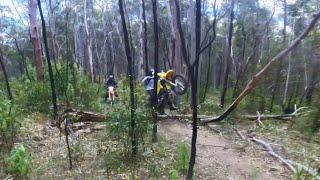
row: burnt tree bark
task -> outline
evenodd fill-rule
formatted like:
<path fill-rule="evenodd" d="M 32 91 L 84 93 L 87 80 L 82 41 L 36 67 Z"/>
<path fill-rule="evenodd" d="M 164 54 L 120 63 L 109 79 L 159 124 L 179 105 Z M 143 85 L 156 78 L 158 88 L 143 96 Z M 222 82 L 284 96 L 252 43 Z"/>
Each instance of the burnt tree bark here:
<path fill-rule="evenodd" d="M 192 93 L 191 102 L 192 114 L 193 128 L 190 157 L 189 167 L 187 177 L 187 179 L 192 179 L 193 175 L 193 171 L 195 162 L 196 154 L 196 148 L 197 134 L 198 122 L 197 101 L 198 81 L 199 57 L 201 53 L 200 41 L 201 39 L 201 0 L 196 0 L 195 26 L 195 52 L 196 50 L 195 56 L 196 54 L 194 61 L 191 63 L 188 58 L 186 44 L 182 28 L 180 16 L 180 9 L 178 0 L 173 0 L 175 1 L 176 13 L 177 25 L 180 39 L 181 43 L 181 47 L 183 59 L 187 66 L 188 70 L 189 77 L 191 81 L 191 95 Z"/>
<path fill-rule="evenodd" d="M 138 150 L 136 137 L 135 130 L 136 126 L 135 117 L 135 104 L 133 75 L 133 70 L 132 57 L 130 48 L 130 44 L 129 40 L 128 31 L 126 26 L 126 22 L 124 13 L 123 2 L 124 1 L 120 0 L 118 2 L 122 25 L 124 38 L 125 50 L 128 63 L 128 68 L 129 72 L 128 76 L 129 76 L 130 92 L 130 96 L 131 116 L 131 133 L 130 131 L 132 149 L 132 153 L 134 156 L 136 155 Z"/>
<path fill-rule="evenodd" d="M 52 67 L 50 59 L 49 49 L 47 39 L 46 31 L 46 27 L 44 18 L 41 6 L 41 4 L 40 0 L 37 0 L 42 24 L 42 30 L 43 38 L 45 49 L 45 53 L 47 61 L 49 74 L 51 89 L 52 98 L 53 110 L 53 117 L 54 121 L 56 120 L 58 115 L 57 104 L 57 98 L 55 88 L 55 82 L 54 80 Z M 59 125 L 60 127 L 60 124 Z"/>
<path fill-rule="evenodd" d="M 157 96 L 157 92 L 158 76 L 157 78 L 159 63 L 159 37 L 158 28 L 157 9 L 157 0 L 152 0 L 153 15 L 154 25 L 154 66 L 155 73 L 153 97 L 153 122 L 154 120 L 153 127 L 153 142 L 157 141 L 157 115 L 155 111 L 156 111 L 157 101 L 158 97 Z"/>

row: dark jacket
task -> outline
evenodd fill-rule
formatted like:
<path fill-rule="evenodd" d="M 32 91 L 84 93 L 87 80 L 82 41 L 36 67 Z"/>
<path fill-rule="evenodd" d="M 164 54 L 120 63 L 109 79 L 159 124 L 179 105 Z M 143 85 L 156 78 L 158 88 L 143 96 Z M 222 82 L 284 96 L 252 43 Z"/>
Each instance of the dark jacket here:
<path fill-rule="evenodd" d="M 109 78 L 106 83 L 106 87 L 111 87 L 109 86 L 116 87 L 117 85 L 117 83 L 114 78 Z"/>

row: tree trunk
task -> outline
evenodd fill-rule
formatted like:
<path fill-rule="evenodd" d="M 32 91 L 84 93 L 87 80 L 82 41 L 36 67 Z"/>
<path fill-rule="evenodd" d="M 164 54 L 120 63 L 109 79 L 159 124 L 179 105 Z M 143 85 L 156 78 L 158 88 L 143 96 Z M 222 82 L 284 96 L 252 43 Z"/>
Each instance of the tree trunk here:
<path fill-rule="evenodd" d="M 227 55 L 226 64 L 225 68 L 224 73 L 223 85 L 222 90 L 220 102 L 220 106 L 223 107 L 224 107 L 225 102 L 225 98 L 227 91 L 228 85 L 228 81 L 230 69 L 232 59 L 231 55 L 232 49 L 232 41 L 233 27 L 234 9 L 234 0 L 231 0 L 231 5 L 230 20 L 229 24 L 228 39 Z"/>
<path fill-rule="evenodd" d="M 52 53 L 54 61 L 58 59 L 59 57 L 59 46 L 56 37 L 56 13 L 55 9 L 57 8 L 57 4 L 56 0 L 49 0 L 49 14 L 50 16 L 49 21 L 51 33 L 52 45 L 53 49 Z"/>
<path fill-rule="evenodd" d="M 53 115 L 54 121 L 56 120 L 58 115 L 57 104 L 57 100 L 55 88 L 55 84 L 53 74 L 52 67 L 50 59 L 49 50 L 46 33 L 46 27 L 41 6 L 41 4 L 40 0 L 37 0 L 38 4 L 38 6 L 41 18 L 42 26 L 42 31 L 44 43 L 45 49 L 45 53 L 48 65 L 49 76 L 50 80 L 51 89 L 52 97 L 53 111 Z M 59 125 L 60 127 L 60 124 Z"/>
<path fill-rule="evenodd" d="M 93 64 L 92 49 L 92 31 L 90 31 L 92 26 L 92 12 L 93 4 L 92 0 L 85 0 L 84 5 L 84 18 L 85 34 L 86 34 L 85 38 L 86 40 L 85 47 L 84 72 L 89 75 L 92 81 L 94 80 Z"/>
<path fill-rule="evenodd" d="M 210 73 L 211 69 L 211 55 L 212 47 L 210 44 L 209 48 L 208 59 L 208 64 L 207 68 L 206 77 L 205 85 L 203 95 L 201 100 L 200 103 L 203 103 L 205 101 L 207 93 L 209 86 Z"/>
<path fill-rule="evenodd" d="M 44 81 L 44 69 L 42 60 L 41 56 L 42 58 L 41 46 L 39 34 L 37 26 L 37 20 L 36 16 L 37 2 L 36 0 L 29 0 L 29 13 L 30 29 L 30 33 L 31 39 L 34 49 L 34 54 L 35 64 L 37 75 L 37 81 L 40 82 Z"/>
<path fill-rule="evenodd" d="M 290 53 L 288 57 L 288 66 L 286 78 L 285 88 L 284 90 L 283 105 L 286 103 L 288 94 L 289 83 L 291 70 L 292 53 Z M 292 28 L 294 32 L 295 26 L 295 19 L 293 19 L 293 20 L 292 24 L 293 22 Z M 291 39 L 289 35 L 289 37 L 289 42 Z M 294 37 L 294 34 L 293 35 Z"/>
<path fill-rule="evenodd" d="M 144 61 L 145 67 L 144 65 L 145 71 L 145 73 L 146 75 L 149 69 L 148 53 L 147 32 L 147 24 L 145 12 L 145 0 L 142 0 L 142 4 L 143 12 L 142 17 L 143 15 L 144 33 L 144 47 L 142 48 L 146 49 L 144 51 L 144 57 L 145 63 Z"/>
<path fill-rule="evenodd" d="M 25 70 L 25 72 L 27 76 L 27 77 L 30 81 L 32 80 L 29 74 L 28 68 L 27 65 L 26 59 L 22 50 L 20 49 L 16 38 L 14 39 L 15 41 L 15 45 L 19 54 L 21 58 L 22 63 Z"/>
<path fill-rule="evenodd" d="M 243 40 L 242 45 L 242 49 L 241 58 L 242 64 L 245 64 L 245 67 L 242 66 L 244 65 L 239 65 L 238 72 L 236 78 L 236 80 L 233 91 L 232 100 L 234 100 L 238 94 L 238 90 L 240 82 L 244 81 L 243 80 L 243 77 L 246 69 L 247 63 L 245 61 L 245 56 L 247 36 L 244 30 L 244 27 L 242 27 L 242 35 L 243 37 L 242 42 Z"/>
<path fill-rule="evenodd" d="M 121 0 L 118 1 L 119 7 L 123 31 L 125 48 L 126 56 L 127 57 L 129 74 L 128 73 L 130 88 L 130 95 L 131 115 L 131 127 L 130 131 L 132 150 L 132 154 L 133 156 L 137 155 L 138 148 L 137 139 L 135 131 L 136 126 L 135 117 L 135 103 L 133 77 L 133 70 L 132 57 L 130 48 L 130 44 L 129 40 L 128 31 L 126 25 L 125 16 L 124 14 L 123 1 Z"/>
<path fill-rule="evenodd" d="M 169 0 L 169 5 L 170 15 L 169 15 L 171 30 L 171 47 L 172 51 L 171 56 L 171 61 L 172 67 L 176 72 L 178 74 L 182 74 L 182 58 L 181 45 L 182 43 L 179 36 L 180 36 L 178 29 L 177 20 L 177 11 L 175 7 L 175 0 Z"/>
<path fill-rule="evenodd" d="M 278 68 L 276 71 L 276 75 L 274 85 L 272 91 L 271 103 L 270 106 L 269 111 L 272 112 L 273 112 L 273 110 L 274 100 L 275 100 L 278 89 L 276 89 L 280 87 L 281 76 L 281 72 L 283 64 L 283 61 L 280 61 Z M 287 5 L 286 0 L 284 0 L 284 19 L 283 26 L 284 24 L 283 31 L 283 47 L 285 47 L 287 39 L 286 41 L 286 37 L 287 38 L 286 34 L 287 16 Z"/>
<path fill-rule="evenodd" d="M 3 52 L 2 51 L 2 47 L 0 47 L 0 65 L 3 72 L 4 77 L 6 85 L 8 96 L 11 101 L 13 100 L 13 98 L 9 82 L 9 80 L 6 69 L 4 62 Z"/>
<path fill-rule="evenodd" d="M 295 49 L 308 34 L 314 27 L 317 22 L 320 18 L 320 11 L 319 11 L 314 15 L 312 20 L 308 26 L 289 46 L 278 54 L 273 58 L 271 60 L 267 65 L 256 74 L 252 77 L 251 81 L 247 84 L 245 88 L 240 94 L 226 110 L 219 116 L 213 119 L 209 119 L 201 121 L 204 123 L 220 121 L 224 119 L 234 110 L 235 110 L 240 103 L 252 90 L 257 84 L 269 71 L 272 67 L 278 63 L 283 60 L 283 58 L 289 54 L 293 49 Z"/>
<path fill-rule="evenodd" d="M 180 16 L 180 9 L 178 0 L 174 0 L 175 6 L 177 25 L 177 31 L 178 31 L 181 43 L 181 47 L 182 55 L 183 59 L 187 66 L 188 70 L 189 77 L 191 81 L 191 95 L 192 93 L 191 102 L 192 114 L 193 124 L 193 128 L 190 157 L 189 167 L 187 177 L 187 179 L 192 179 L 193 175 L 193 171 L 195 162 L 196 154 L 197 127 L 198 126 L 197 121 L 198 120 L 197 115 L 197 96 L 198 74 L 200 51 L 201 28 L 201 0 L 196 0 L 196 4 L 195 29 L 195 40 L 196 46 L 195 50 L 196 52 L 196 56 L 194 61 L 191 66 L 191 63 L 188 58 L 186 44 L 182 28 Z"/>
<path fill-rule="evenodd" d="M 140 33 L 140 40 L 139 38 L 140 44 L 140 53 L 138 59 L 138 69 L 137 67 L 138 75 L 138 79 L 142 80 L 141 79 L 143 78 L 144 74 L 147 74 L 148 68 L 144 68 L 147 66 L 144 64 L 146 60 L 146 56 L 145 56 L 147 52 L 146 53 L 147 49 L 145 47 L 147 46 L 145 45 L 147 37 L 145 37 L 145 30 L 146 32 L 145 25 L 145 5 L 144 0 L 141 0 L 140 13 L 140 30 L 139 35 Z"/>
<path fill-rule="evenodd" d="M 196 0 L 196 5 L 195 3 L 196 8 L 195 19 L 195 54 L 194 67 L 189 66 L 189 72 L 191 72 L 191 68 L 192 68 L 193 72 L 193 74 L 190 73 L 191 78 L 192 94 L 192 100 L 191 104 L 193 113 L 192 111 L 193 119 L 192 117 L 193 123 L 192 140 L 191 145 L 191 152 L 189 166 L 187 177 L 187 179 L 192 179 L 193 175 L 193 171 L 195 163 L 196 155 L 196 144 L 197 138 L 198 120 L 197 116 L 198 116 L 197 111 L 198 107 L 196 106 L 198 105 L 197 101 L 198 81 L 198 74 L 199 64 L 200 54 L 201 26 L 201 0 Z"/>
<path fill-rule="evenodd" d="M 157 140 L 157 115 L 155 111 L 156 109 L 158 97 L 157 96 L 157 89 L 158 79 L 157 74 L 159 70 L 158 71 L 159 63 L 159 37 L 158 28 L 157 9 L 157 0 L 152 0 L 153 13 L 154 27 L 154 44 L 155 42 L 154 49 L 154 64 L 155 76 L 154 83 L 153 100 L 153 106 L 154 104 L 153 111 L 153 122 L 154 120 L 153 129 L 153 142 L 156 142 Z"/>

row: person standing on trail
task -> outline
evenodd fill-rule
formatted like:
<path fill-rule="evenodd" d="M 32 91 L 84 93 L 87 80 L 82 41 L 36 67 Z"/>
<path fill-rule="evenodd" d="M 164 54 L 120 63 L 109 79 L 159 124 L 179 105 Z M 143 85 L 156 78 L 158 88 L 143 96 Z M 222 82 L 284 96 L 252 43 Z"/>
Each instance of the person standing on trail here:
<path fill-rule="evenodd" d="M 150 69 L 147 74 L 146 77 L 144 77 L 142 81 L 146 87 L 146 90 L 149 96 L 149 100 L 150 104 L 152 104 L 154 89 L 154 69 Z"/>
<path fill-rule="evenodd" d="M 107 93 L 106 92 L 105 102 L 107 99 L 111 100 L 111 96 L 116 97 L 118 97 L 118 95 L 115 89 L 116 88 L 118 83 L 116 81 L 114 77 L 114 75 L 110 75 L 109 74 L 108 79 L 105 84 L 106 89 Z"/>

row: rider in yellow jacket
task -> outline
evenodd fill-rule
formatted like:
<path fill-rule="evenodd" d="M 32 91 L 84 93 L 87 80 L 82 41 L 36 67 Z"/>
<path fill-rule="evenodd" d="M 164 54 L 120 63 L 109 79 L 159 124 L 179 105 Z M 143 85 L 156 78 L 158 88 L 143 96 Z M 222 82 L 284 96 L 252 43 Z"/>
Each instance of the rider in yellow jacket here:
<path fill-rule="evenodd" d="M 169 93 L 171 90 L 171 84 L 168 82 L 172 81 L 173 76 L 175 72 L 174 70 L 169 70 L 166 72 L 162 72 L 157 74 L 158 76 L 157 90 L 158 98 L 158 104 L 159 112 L 162 114 L 164 114 L 164 108 L 166 104 L 168 104 L 170 108 L 170 110 L 175 110 L 177 109 L 173 104 L 169 95 Z"/>

